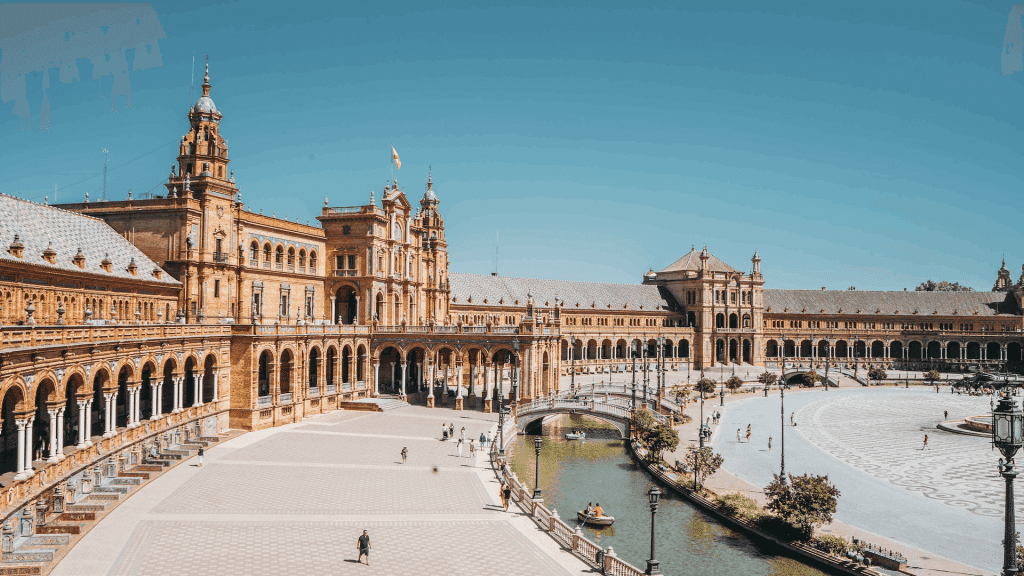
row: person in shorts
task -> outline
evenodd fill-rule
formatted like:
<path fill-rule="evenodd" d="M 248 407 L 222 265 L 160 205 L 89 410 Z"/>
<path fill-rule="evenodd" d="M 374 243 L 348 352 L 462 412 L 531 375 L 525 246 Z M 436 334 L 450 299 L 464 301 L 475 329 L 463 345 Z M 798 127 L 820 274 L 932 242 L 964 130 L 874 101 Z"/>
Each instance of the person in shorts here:
<path fill-rule="evenodd" d="M 370 543 L 370 539 L 366 530 L 364 530 L 362 534 L 358 539 L 357 545 L 359 552 L 358 562 L 362 564 L 362 557 L 365 555 L 367 559 L 366 563 L 369 567 Z"/>

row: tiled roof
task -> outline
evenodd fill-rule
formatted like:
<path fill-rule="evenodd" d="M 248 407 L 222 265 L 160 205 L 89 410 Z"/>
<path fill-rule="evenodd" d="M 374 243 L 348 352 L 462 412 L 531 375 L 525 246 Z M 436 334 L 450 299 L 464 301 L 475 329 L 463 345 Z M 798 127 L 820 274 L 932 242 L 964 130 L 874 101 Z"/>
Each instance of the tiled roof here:
<path fill-rule="evenodd" d="M 934 315 L 987 316 L 1019 314 L 1013 301 L 1006 292 L 931 292 L 919 291 L 795 290 L 768 289 L 764 291 L 765 312 L 770 314 L 793 313 L 816 313 L 835 314 L 839 313 L 869 315 L 882 314 L 891 315 L 895 314 L 913 316 L 916 310 L 918 316 Z"/>
<path fill-rule="evenodd" d="M 654 285 L 599 283 L 556 280 L 517 278 L 513 277 L 482 275 L 452 272 L 449 276 L 452 303 L 458 305 L 468 305 L 471 297 L 473 306 L 517 306 L 526 306 L 528 295 L 532 294 L 536 306 L 554 306 L 556 296 L 562 300 L 565 309 L 640 310 L 667 310 L 672 303 L 671 296 Z"/>
<path fill-rule="evenodd" d="M 695 248 L 691 248 L 691 251 L 669 266 L 659 272 L 685 271 L 697 271 L 701 269 L 700 252 L 695 250 Z M 720 259 L 708 253 L 708 269 L 713 272 L 724 272 L 731 273 L 737 271 Z"/>
<path fill-rule="evenodd" d="M 100 276 L 131 280 L 139 280 L 180 287 L 179 282 L 164 272 L 158 280 L 151 273 L 159 267 L 141 251 L 120 235 L 104 221 L 75 212 L 35 203 L 0 193 L 0 267 L 6 261 L 15 261 L 78 273 L 86 272 Z M 7 249 L 14 240 L 15 233 L 24 247 L 22 259 L 14 257 Z M 42 256 L 48 245 L 56 252 L 55 264 L 50 264 Z M 72 261 L 80 248 L 85 258 L 85 269 L 81 269 Z M 100 265 L 106 256 L 112 263 L 111 272 L 104 271 Z M 133 258 L 138 269 L 134 277 L 127 269 Z"/>

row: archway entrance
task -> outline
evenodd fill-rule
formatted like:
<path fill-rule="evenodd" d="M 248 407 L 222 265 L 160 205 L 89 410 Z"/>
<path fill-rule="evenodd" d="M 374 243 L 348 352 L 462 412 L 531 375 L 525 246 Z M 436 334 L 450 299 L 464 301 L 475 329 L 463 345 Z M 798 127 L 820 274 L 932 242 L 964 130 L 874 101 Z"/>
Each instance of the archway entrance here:
<path fill-rule="evenodd" d="M 357 313 L 356 292 L 351 286 L 343 286 L 337 290 L 335 301 L 335 314 L 334 323 L 349 325 L 354 323 Z"/>

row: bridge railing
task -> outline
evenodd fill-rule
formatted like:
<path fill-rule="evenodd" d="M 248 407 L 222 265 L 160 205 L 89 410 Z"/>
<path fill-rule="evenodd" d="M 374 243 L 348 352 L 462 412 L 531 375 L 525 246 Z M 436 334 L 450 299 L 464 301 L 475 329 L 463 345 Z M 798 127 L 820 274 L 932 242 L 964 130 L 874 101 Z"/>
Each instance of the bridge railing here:
<path fill-rule="evenodd" d="M 577 386 L 575 395 L 609 394 L 613 394 L 625 396 L 632 396 L 632 386 L 621 384 L 586 384 Z M 661 406 L 675 412 L 681 411 L 681 407 L 675 402 L 667 397 L 663 397 L 661 401 Z M 563 390 L 556 395 L 559 397 L 569 397 L 573 395 L 573 391 Z M 653 399 L 654 395 L 649 392 L 648 398 Z"/>
<path fill-rule="evenodd" d="M 532 413 L 548 411 L 575 410 L 600 414 L 607 414 L 623 420 L 629 420 L 632 415 L 632 410 L 626 401 L 616 399 L 615 402 L 606 402 L 602 399 L 580 399 L 553 397 L 519 404 L 517 412 L 520 417 Z M 652 411 L 652 415 L 658 423 L 668 423 L 668 417 Z"/>

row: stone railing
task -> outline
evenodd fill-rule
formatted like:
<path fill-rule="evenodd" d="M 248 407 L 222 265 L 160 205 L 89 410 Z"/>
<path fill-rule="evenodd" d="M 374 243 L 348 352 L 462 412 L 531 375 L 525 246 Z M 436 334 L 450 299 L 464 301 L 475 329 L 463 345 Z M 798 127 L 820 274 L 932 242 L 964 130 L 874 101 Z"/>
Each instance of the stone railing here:
<path fill-rule="evenodd" d="M 323 334 L 327 335 L 336 334 L 369 334 L 370 326 L 360 325 L 309 324 L 267 324 L 252 325 L 238 324 L 234 325 L 234 334 L 253 334 L 257 335 L 278 334 Z"/>
<path fill-rule="evenodd" d="M 326 394 L 332 394 L 336 393 L 336 384 L 327 384 L 326 387 Z"/>
<path fill-rule="evenodd" d="M 141 464 L 144 457 L 142 445 L 161 438 L 178 438 L 180 443 L 194 436 L 213 436 L 220 432 L 220 425 L 215 421 L 219 416 L 228 412 L 227 408 L 220 409 L 213 402 L 201 406 L 188 408 L 179 413 L 165 414 L 154 420 L 143 421 L 141 427 L 122 430 L 112 437 L 97 440 L 96 444 L 68 455 L 63 461 L 40 468 L 28 479 L 14 482 L 0 490 L 0 511 L 3 515 L 0 524 L 5 524 L 27 507 L 35 509 L 43 502 L 48 510 L 53 508 L 55 497 L 60 498 L 60 506 L 73 501 L 76 483 L 94 467 L 103 464 L 122 471 L 126 467 Z M 215 419 L 211 425 L 209 418 Z"/>
<path fill-rule="evenodd" d="M 320 395 L 320 389 L 319 387 L 311 386 L 308 390 L 308 396 L 311 397 L 316 397 Z"/>
<path fill-rule="evenodd" d="M 512 490 L 513 496 L 523 511 L 535 521 L 540 528 L 548 533 L 555 541 L 591 566 L 599 567 L 604 575 L 627 576 L 643 576 L 644 572 L 618 558 L 611 546 L 606 550 L 584 536 L 579 525 L 571 526 L 559 517 L 557 510 L 548 510 L 541 501 L 532 499 L 532 493 L 514 474 L 497 472 Z M 495 453 L 492 448 L 492 458 Z"/>
<path fill-rule="evenodd" d="M 581 396 L 588 396 L 596 394 L 605 394 L 632 397 L 633 391 L 633 386 L 622 384 L 597 383 L 593 384 L 577 385 L 575 394 Z M 661 400 L 661 406 L 675 412 L 680 412 L 680 407 L 676 402 L 666 397 Z M 562 390 L 556 394 L 557 397 L 564 398 L 572 396 L 573 392 L 570 390 Z M 638 400 L 638 404 L 643 402 L 642 397 L 642 386 L 638 385 L 636 389 Z M 656 400 L 656 394 L 652 394 L 648 386 L 648 400 Z M 612 403 L 610 398 L 608 403 Z"/>
<path fill-rule="evenodd" d="M 10 326 L 0 328 L 0 349 L 54 345 L 92 344 L 108 340 L 118 342 L 149 339 L 165 340 L 192 337 L 230 335 L 232 330 L 231 325 L 213 324 L 123 324 L 119 325 L 89 326 L 83 325 Z"/>
<path fill-rule="evenodd" d="M 290 393 L 284 393 L 279 395 L 279 403 L 287 403 L 292 401 L 292 393 L 288 392 Z"/>
<path fill-rule="evenodd" d="M 520 416 L 532 413 L 556 410 L 575 410 L 610 415 L 626 421 L 631 419 L 632 411 L 627 404 L 617 403 L 605 403 L 603 399 L 597 400 L 552 397 L 519 404 L 516 412 Z M 658 423 L 668 423 L 668 417 L 653 411 L 652 415 Z"/>
<path fill-rule="evenodd" d="M 273 402 L 273 397 L 268 395 L 269 396 L 259 396 L 257 399 L 257 407 L 270 406 Z"/>

